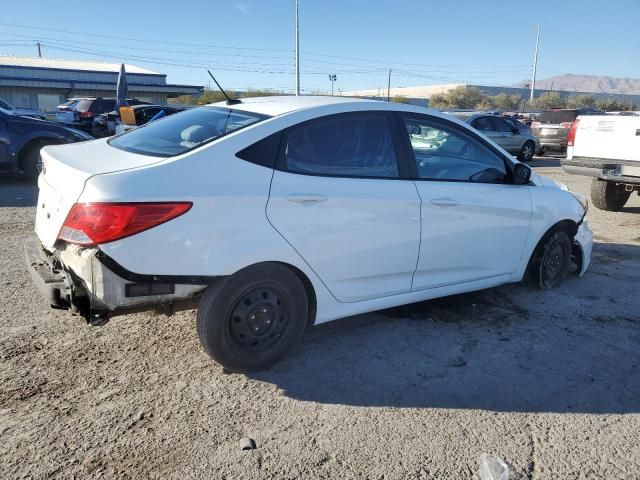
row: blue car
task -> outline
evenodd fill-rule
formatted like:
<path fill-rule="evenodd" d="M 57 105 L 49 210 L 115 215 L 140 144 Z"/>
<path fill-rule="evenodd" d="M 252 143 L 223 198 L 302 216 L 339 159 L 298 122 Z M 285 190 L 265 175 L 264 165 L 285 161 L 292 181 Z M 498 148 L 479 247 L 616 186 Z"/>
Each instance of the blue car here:
<path fill-rule="evenodd" d="M 47 145 L 79 142 L 94 139 L 86 133 L 51 122 L 34 118 L 17 115 L 11 111 L 0 108 L 0 173 L 19 173 L 34 181 L 38 178 L 40 167 L 40 149 Z"/>

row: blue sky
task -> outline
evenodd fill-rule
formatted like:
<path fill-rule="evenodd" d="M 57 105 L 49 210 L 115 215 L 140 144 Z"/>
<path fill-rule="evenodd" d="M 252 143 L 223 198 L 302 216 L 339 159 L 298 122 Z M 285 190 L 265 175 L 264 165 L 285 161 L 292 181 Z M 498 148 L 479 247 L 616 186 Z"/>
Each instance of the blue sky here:
<path fill-rule="evenodd" d="M 537 23 L 542 26 L 538 79 L 564 73 L 575 73 L 640 78 L 640 36 L 637 32 L 640 15 L 640 0 L 593 1 L 451 0 L 447 1 L 409 0 L 383 1 L 363 0 L 301 0 L 302 87 L 306 91 L 330 89 L 328 74 L 337 74 L 336 90 L 386 87 L 388 69 L 392 69 L 392 86 L 424 85 L 462 81 L 494 85 L 509 85 L 530 77 Z M 35 40 L 42 41 L 43 56 L 131 63 L 167 74 L 169 83 L 209 84 L 206 67 L 210 67 L 224 87 L 242 89 L 247 87 L 289 89 L 295 88 L 294 65 L 295 0 L 193 0 L 178 2 L 137 0 L 105 2 L 81 0 L 4 0 L 0 20 L 0 54 L 36 55 Z"/>

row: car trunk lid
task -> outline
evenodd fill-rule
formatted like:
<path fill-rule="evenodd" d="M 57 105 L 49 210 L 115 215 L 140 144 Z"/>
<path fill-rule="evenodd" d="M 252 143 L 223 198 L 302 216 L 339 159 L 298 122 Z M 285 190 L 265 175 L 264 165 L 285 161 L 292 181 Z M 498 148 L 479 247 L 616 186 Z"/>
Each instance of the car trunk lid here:
<path fill-rule="evenodd" d="M 146 166 L 164 160 L 162 158 L 146 156 L 123 151 L 109 146 L 105 139 L 68 145 L 50 146 L 41 149 L 43 169 L 38 181 L 39 191 L 35 228 L 36 233 L 45 247 L 53 248 L 61 228 L 71 207 L 76 203 L 83 191 L 87 180 L 93 176 Z"/>

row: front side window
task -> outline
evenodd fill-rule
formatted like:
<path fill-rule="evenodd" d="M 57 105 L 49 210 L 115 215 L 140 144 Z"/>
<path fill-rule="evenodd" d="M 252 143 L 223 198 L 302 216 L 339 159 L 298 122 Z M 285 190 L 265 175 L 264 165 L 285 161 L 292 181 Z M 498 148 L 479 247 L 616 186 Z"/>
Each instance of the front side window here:
<path fill-rule="evenodd" d="M 284 148 L 284 157 L 286 168 L 290 172 L 307 174 L 356 177 L 398 177 L 398 166 L 391 133 L 387 117 L 382 114 L 352 114 L 328 116 L 294 128 L 286 133 Z"/>
<path fill-rule="evenodd" d="M 464 132 L 433 119 L 425 117 L 402 116 L 414 155 L 418 177 L 422 179 L 446 181 L 462 181 L 488 183 L 498 183 L 505 182 L 508 177 L 505 163 L 501 157 L 473 138 L 471 133 Z"/>
<path fill-rule="evenodd" d="M 218 138 L 231 132 L 251 125 L 268 117 L 264 115 L 224 108 L 207 106 L 192 109 L 163 118 L 162 121 L 148 123 L 144 126 L 109 140 L 110 145 L 116 148 L 134 153 L 153 156 L 166 157 L 178 155 Z"/>
<path fill-rule="evenodd" d="M 494 118 L 493 121 L 495 122 L 496 126 L 496 131 L 504 133 L 512 133 L 513 131 L 514 126 L 505 120 L 500 118 Z"/>

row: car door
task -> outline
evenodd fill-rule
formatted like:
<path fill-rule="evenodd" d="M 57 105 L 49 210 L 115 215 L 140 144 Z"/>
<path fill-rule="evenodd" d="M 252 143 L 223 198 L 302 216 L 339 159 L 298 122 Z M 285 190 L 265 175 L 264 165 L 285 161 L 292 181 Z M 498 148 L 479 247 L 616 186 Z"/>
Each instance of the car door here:
<path fill-rule="evenodd" d="M 422 202 L 421 214 L 422 226 L 420 253 L 412 289 L 419 290 L 479 280 L 511 274 L 518 268 L 529 230 L 531 211 L 531 199 L 529 187 L 511 183 L 511 173 L 506 159 L 481 138 L 470 131 L 443 119 L 426 115 L 400 114 L 406 141 L 405 146 L 411 157 L 410 167 Z M 429 130 L 436 141 L 426 143 L 410 132 Z"/>
<path fill-rule="evenodd" d="M 10 152 L 11 142 L 8 122 L 7 117 L 10 116 L 0 112 L 0 171 L 5 170 L 9 170 L 11 167 L 10 158 L 11 160 Z"/>
<path fill-rule="evenodd" d="M 511 153 L 515 153 L 519 152 L 522 143 L 522 138 L 517 127 L 504 119 L 496 116 L 493 120 L 501 142 L 497 142 L 504 148 Z"/>
<path fill-rule="evenodd" d="M 472 120 L 470 124 L 476 129 L 496 143 L 506 149 L 507 147 L 507 142 L 503 133 L 498 131 L 498 125 L 495 121 L 495 116 L 491 115 L 486 115 L 484 116 L 478 117 Z"/>
<path fill-rule="evenodd" d="M 407 177 L 407 166 L 402 162 L 392 135 L 392 118 L 387 112 L 358 112 L 325 116 L 293 127 L 284 131 L 267 207 L 267 216 L 274 227 L 312 268 L 336 299 L 342 302 L 352 302 L 409 292 L 418 257 L 420 237 L 420 201 L 414 183 Z"/>

